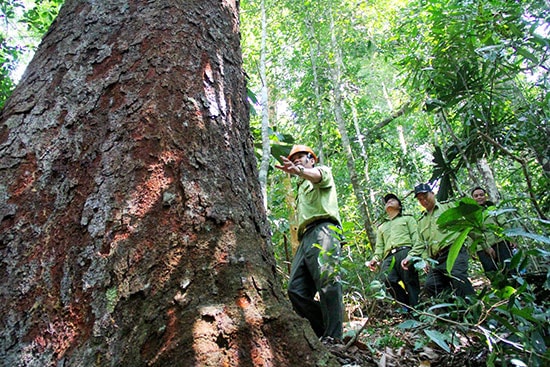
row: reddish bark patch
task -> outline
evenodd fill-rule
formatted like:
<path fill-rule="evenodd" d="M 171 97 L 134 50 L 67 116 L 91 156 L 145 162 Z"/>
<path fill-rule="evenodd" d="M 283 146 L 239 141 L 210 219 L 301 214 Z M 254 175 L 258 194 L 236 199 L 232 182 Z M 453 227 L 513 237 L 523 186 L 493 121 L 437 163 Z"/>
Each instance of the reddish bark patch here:
<path fill-rule="evenodd" d="M 120 66 L 124 55 L 124 53 L 119 51 L 114 45 L 111 48 L 111 55 L 103 60 L 102 62 L 93 65 L 93 70 L 91 74 L 87 76 L 86 81 L 89 82 L 93 82 L 94 80 L 103 78 L 112 70 L 118 66 Z"/>
<path fill-rule="evenodd" d="M 123 106 L 125 102 L 125 96 L 121 89 L 119 84 L 109 85 L 101 96 L 99 102 L 100 110 L 116 110 Z"/>
<path fill-rule="evenodd" d="M 236 303 L 240 308 L 245 309 L 249 307 L 250 305 L 250 298 L 245 294 L 241 294 L 237 299 Z"/>
<path fill-rule="evenodd" d="M 62 359 L 64 355 L 80 345 L 79 340 L 83 340 L 89 337 L 91 330 L 91 325 L 84 320 L 83 315 L 90 311 L 84 310 L 69 306 L 60 317 L 55 317 L 51 321 L 43 320 L 39 321 L 44 325 L 39 328 L 34 328 L 28 336 L 33 344 L 42 352 L 49 350 L 53 351 L 55 356 L 58 361 Z"/>
<path fill-rule="evenodd" d="M 7 128 L 5 124 L 3 124 L 0 128 L 0 144 L 3 144 L 7 139 L 9 135 L 9 129 Z"/>
<path fill-rule="evenodd" d="M 38 177 L 36 156 L 29 154 L 27 154 L 25 161 L 19 166 L 16 173 L 14 182 L 9 189 L 9 191 L 13 196 L 17 197 L 23 194 L 35 181 Z"/>
<path fill-rule="evenodd" d="M 64 123 L 65 119 L 65 118 L 68 114 L 68 111 L 66 110 L 62 110 L 60 114 L 57 119 L 58 123 L 60 124 Z"/>

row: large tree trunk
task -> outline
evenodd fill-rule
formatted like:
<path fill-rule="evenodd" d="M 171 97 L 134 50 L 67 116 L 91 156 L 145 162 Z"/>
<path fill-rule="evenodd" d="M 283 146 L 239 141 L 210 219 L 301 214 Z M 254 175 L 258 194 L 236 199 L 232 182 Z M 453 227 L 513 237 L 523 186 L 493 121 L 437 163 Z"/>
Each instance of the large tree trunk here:
<path fill-rule="evenodd" d="M 335 364 L 315 337 L 307 322 L 290 312 L 276 275 L 249 131 L 245 89 L 241 66 L 237 4 L 231 1 L 123 0 L 96 1 L 68 0 L 37 52 L 22 81 L 0 116 L 0 248 L 2 259 L 0 291 L 1 303 L 0 359 L 5 366 L 314 366 L 322 363 Z"/>

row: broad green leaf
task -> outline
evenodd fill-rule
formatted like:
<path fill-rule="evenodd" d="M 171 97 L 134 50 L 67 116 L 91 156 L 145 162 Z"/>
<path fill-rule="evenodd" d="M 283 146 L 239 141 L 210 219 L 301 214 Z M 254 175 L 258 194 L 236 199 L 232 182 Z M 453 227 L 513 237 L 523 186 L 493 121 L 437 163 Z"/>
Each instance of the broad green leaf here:
<path fill-rule="evenodd" d="M 273 144 L 271 146 L 271 153 L 274 158 L 280 162 L 278 163 L 282 163 L 282 161 L 280 157 L 282 156 L 286 157 L 289 154 L 292 147 L 291 145 Z"/>
<path fill-rule="evenodd" d="M 512 294 L 516 293 L 516 289 L 510 286 L 506 286 L 503 288 L 498 290 L 497 292 L 500 298 L 504 299 L 508 299 L 510 298 Z"/>
<path fill-rule="evenodd" d="M 545 338 L 542 336 L 540 332 L 536 331 L 534 331 L 531 335 L 532 341 L 531 345 L 532 344 L 537 352 L 541 354 L 543 354 L 547 351 L 547 347 L 545 342 Z"/>
<path fill-rule="evenodd" d="M 539 63 L 539 59 L 532 53 L 527 50 L 528 49 L 523 48 L 519 48 L 515 50 L 517 53 L 527 59 L 528 59 L 534 63 Z"/>
<path fill-rule="evenodd" d="M 541 321 L 536 318 L 533 315 L 534 310 L 530 307 L 520 308 L 513 307 L 515 308 L 510 309 L 510 313 L 517 316 L 521 317 L 527 320 L 535 323 L 539 323 Z"/>
<path fill-rule="evenodd" d="M 463 198 L 458 201 L 456 206 L 448 209 L 441 214 L 436 223 L 442 228 L 458 231 L 462 231 L 466 227 L 472 227 L 481 228 L 483 221 L 483 208 L 470 198 Z"/>
<path fill-rule="evenodd" d="M 446 341 L 448 339 L 446 335 L 443 334 L 436 330 L 424 330 L 424 333 L 434 342 L 447 352 L 450 353 L 450 348 Z"/>
<path fill-rule="evenodd" d="M 514 254 L 510 260 L 510 268 L 513 269 L 517 269 L 520 263 L 523 258 L 523 252 L 522 250 L 518 250 L 518 252 Z"/>
<path fill-rule="evenodd" d="M 422 324 L 418 321 L 416 320 L 412 320 L 408 319 L 410 320 L 406 320 L 398 325 L 398 328 L 403 329 L 412 329 L 417 327 Z"/>
<path fill-rule="evenodd" d="M 468 235 L 472 228 L 465 228 L 451 246 L 449 252 L 446 263 L 446 269 L 449 274 L 452 274 L 452 269 L 460 251 Z"/>
<path fill-rule="evenodd" d="M 532 239 L 548 245 L 550 245 L 550 237 L 533 233 L 525 231 L 524 229 L 520 228 L 511 228 L 513 229 L 508 229 L 504 230 L 504 234 L 508 237 L 524 237 Z"/>

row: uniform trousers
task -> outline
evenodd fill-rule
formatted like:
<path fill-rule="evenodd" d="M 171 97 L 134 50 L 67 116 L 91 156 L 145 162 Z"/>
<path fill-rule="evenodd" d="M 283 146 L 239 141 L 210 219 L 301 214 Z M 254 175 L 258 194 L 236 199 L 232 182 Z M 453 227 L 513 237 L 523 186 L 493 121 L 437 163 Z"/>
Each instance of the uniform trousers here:
<path fill-rule="evenodd" d="M 493 245 L 492 248 L 494 250 L 496 255 L 496 259 L 493 258 L 488 254 L 484 251 L 477 252 L 478 257 L 484 270 L 486 273 L 495 272 L 504 269 L 507 271 L 509 267 L 509 263 L 505 263 L 505 260 L 509 259 L 513 256 L 512 251 L 507 241 L 502 241 Z"/>
<path fill-rule="evenodd" d="M 435 296 L 447 291 L 454 291 L 456 295 L 464 298 L 467 295 L 475 293 L 472 285 L 468 277 L 468 265 L 469 255 L 466 246 L 462 246 L 452 268 L 450 276 L 447 272 L 446 265 L 450 246 L 436 254 L 436 260 L 438 264 L 432 267 L 427 275 L 425 285 L 425 289 L 428 295 Z"/>
<path fill-rule="evenodd" d="M 381 267 L 382 275 L 381 277 L 394 298 L 400 302 L 413 307 L 418 303 L 418 296 L 420 292 L 420 287 L 418 274 L 413 265 L 408 270 L 404 270 L 401 266 L 401 261 L 407 257 L 410 248 L 407 247 L 390 254 L 383 260 Z M 405 287 L 405 289 L 401 286 L 400 281 L 402 281 Z"/>
<path fill-rule="evenodd" d="M 304 234 L 292 264 L 288 288 L 288 295 L 293 307 L 297 314 L 308 319 L 313 329 L 318 337 L 328 336 L 341 340 L 343 332 L 343 306 L 342 287 L 337 268 L 340 256 L 340 242 L 336 233 L 329 228 L 333 223 L 323 221 L 308 227 Z M 319 302 L 314 298 L 317 293 L 319 294 Z"/>

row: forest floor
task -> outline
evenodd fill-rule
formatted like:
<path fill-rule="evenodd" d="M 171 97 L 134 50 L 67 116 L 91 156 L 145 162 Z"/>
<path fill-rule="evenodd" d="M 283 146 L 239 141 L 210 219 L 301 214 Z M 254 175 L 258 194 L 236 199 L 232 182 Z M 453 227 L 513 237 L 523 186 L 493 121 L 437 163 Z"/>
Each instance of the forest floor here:
<path fill-rule="evenodd" d="M 323 344 L 338 360 L 344 367 L 368 367 L 372 366 L 383 367 L 430 367 L 434 366 L 451 367 L 467 367 L 486 366 L 487 349 L 482 340 L 477 340 L 475 344 L 471 344 L 468 348 L 458 349 L 448 353 L 434 343 L 429 343 L 425 345 L 417 346 L 420 336 L 413 332 L 399 329 L 398 325 L 407 319 L 402 315 L 396 315 L 389 319 L 374 324 L 361 334 L 358 340 L 348 346 L 350 338 L 346 338 L 342 344 L 331 339 L 323 340 Z M 362 322 L 357 320 L 350 323 L 358 328 L 362 326 Z"/>
<path fill-rule="evenodd" d="M 461 340 L 448 352 L 429 339 L 423 331 L 415 328 L 402 328 L 398 327 L 405 321 L 419 319 L 418 315 L 403 312 L 398 305 L 390 305 L 386 302 L 376 302 L 375 306 L 371 310 L 369 317 L 352 317 L 344 324 L 344 342 L 337 342 L 329 338 L 322 341 L 327 348 L 338 360 L 344 367 L 368 367 L 372 366 L 383 367 L 431 367 L 435 366 L 448 367 L 469 367 L 486 366 L 488 351 L 487 344 L 476 335 L 460 335 Z M 481 288 L 486 282 L 482 279 L 473 280 L 474 288 Z M 355 335 L 359 329 L 361 331 L 356 341 L 349 342 L 353 338 L 345 335 Z"/>

